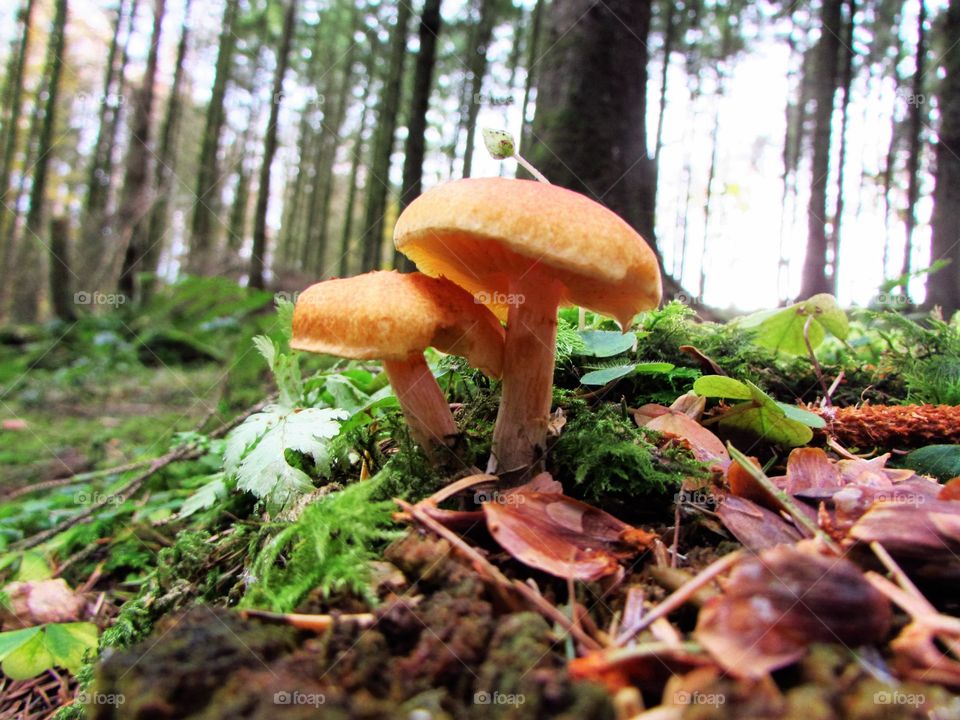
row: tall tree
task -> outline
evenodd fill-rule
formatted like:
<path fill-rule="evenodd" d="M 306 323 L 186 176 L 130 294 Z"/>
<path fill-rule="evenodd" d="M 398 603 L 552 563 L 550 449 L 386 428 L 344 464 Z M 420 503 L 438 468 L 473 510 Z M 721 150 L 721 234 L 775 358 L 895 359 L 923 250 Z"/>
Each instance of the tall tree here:
<path fill-rule="evenodd" d="M 601 4 L 590 0 L 555 0 L 550 10 L 545 52 L 538 67 L 539 77 L 536 114 L 533 125 L 533 146 L 528 152 L 532 161 L 551 181 L 599 200 L 619 214 L 652 243 L 654 236 L 654 175 L 647 149 L 646 125 L 647 45 L 651 16 L 650 0 L 610 0 Z"/>
<path fill-rule="evenodd" d="M 916 206 L 919 196 L 919 171 L 923 147 L 921 135 L 925 118 L 924 86 L 923 80 L 926 69 L 926 4 L 924 0 L 919 0 L 919 7 L 917 29 L 917 42 L 915 56 L 915 63 L 911 94 L 909 101 L 909 141 L 907 161 L 908 184 L 907 191 L 907 202 L 905 222 L 905 242 L 903 260 L 901 268 L 901 275 L 908 276 L 912 268 L 911 258 L 914 247 L 914 231 L 917 223 Z M 904 295 L 909 297 L 909 280 L 903 286 Z"/>
<path fill-rule="evenodd" d="M 183 103 L 181 96 L 184 79 L 184 68 L 189 39 L 189 23 L 191 0 L 186 0 L 184 7 L 184 19 L 176 53 L 173 78 L 167 103 L 159 134 L 159 143 L 153 181 L 156 193 L 156 200 L 151 210 L 143 239 L 134 238 L 144 248 L 141 265 L 144 274 L 141 280 L 141 295 L 145 299 L 151 295 L 156 283 L 155 277 L 169 222 L 170 206 L 170 195 L 173 191 L 173 181 L 177 165 L 177 155 L 176 151 Z M 136 233 L 142 232 L 142 226 L 138 226 Z"/>
<path fill-rule="evenodd" d="M 39 139 L 39 154 L 33 169 L 30 203 L 26 224 L 26 233 L 18 249 L 15 265 L 21 270 L 14 276 L 12 316 L 16 322 L 34 322 L 38 315 L 42 276 L 36 269 L 42 267 L 43 225 L 45 213 L 47 180 L 53 146 L 56 115 L 66 43 L 65 32 L 68 14 L 68 0 L 57 0 L 47 48 L 44 72 L 47 77 L 46 101 Z M 49 258 L 49 262 L 64 262 L 54 254 Z"/>
<path fill-rule="evenodd" d="M 414 74 L 409 116 L 407 124 L 408 132 L 405 145 L 402 186 L 399 201 L 401 211 L 413 200 L 421 194 L 422 188 L 423 165 L 426 147 L 425 138 L 427 119 L 436 55 L 436 46 L 441 27 L 440 0 L 426 0 L 420 19 L 419 30 L 419 47 Z M 414 266 L 407 258 L 394 252 L 394 265 L 404 271 L 412 271 Z"/>
<path fill-rule="evenodd" d="M 397 17 L 391 33 L 389 59 L 386 78 L 376 116 L 376 129 L 373 151 L 369 169 L 364 217 L 362 268 L 364 272 L 376 269 L 380 265 L 385 226 L 385 219 L 390 183 L 389 175 L 400 103 L 409 21 L 412 7 L 406 2 L 399 2 L 397 8 Z"/>
<path fill-rule="evenodd" d="M 929 276 L 927 282 L 927 304 L 940 306 L 947 318 L 960 309 L 960 156 L 957 151 L 960 146 L 960 0 L 950 0 L 944 19 L 942 36 L 945 50 L 941 58 L 945 74 L 939 92 L 941 121 L 936 148 L 936 175 L 932 224 L 932 257 L 934 261 L 946 260 L 951 263 L 945 268 Z"/>
<path fill-rule="evenodd" d="M 225 0 L 213 87 L 207 111 L 198 164 L 195 204 L 190 229 L 188 271 L 202 275 L 208 271 L 215 244 L 220 200 L 219 195 L 221 184 L 218 159 L 221 137 L 226 118 L 224 103 L 228 83 L 231 74 L 236 43 L 235 28 L 239 7 L 239 0 Z"/>
<path fill-rule="evenodd" d="M 849 122 L 849 112 L 854 72 L 854 39 L 857 7 L 856 0 L 846 0 L 848 15 L 844 23 L 845 27 L 841 50 L 842 58 L 839 84 L 843 94 L 840 109 L 841 124 L 839 132 L 839 150 L 837 164 L 837 177 L 836 182 L 837 194 L 832 231 L 828 240 L 828 250 L 832 263 L 831 291 L 835 296 L 838 292 L 840 262 L 841 234 L 845 205 L 846 194 L 844 186 L 846 180 L 847 130 Z"/>
<path fill-rule="evenodd" d="M 472 172 L 472 159 L 475 143 L 477 119 L 482 100 L 482 91 L 488 63 L 487 54 L 498 12 L 497 0 L 478 0 L 479 19 L 472 35 L 468 65 L 469 84 L 468 101 L 466 111 L 461 118 L 467 138 L 463 161 L 463 177 L 470 177 Z"/>
<path fill-rule="evenodd" d="M 278 123 L 280 103 L 283 96 L 283 84 L 287 69 L 295 24 L 297 7 L 297 0 L 287 0 L 280 46 L 277 53 L 269 118 L 264 141 L 263 159 L 259 177 L 259 185 L 254 220 L 253 246 L 250 265 L 249 282 L 251 287 L 260 289 L 264 287 L 265 258 L 267 249 L 266 220 L 270 194 L 271 170 L 277 147 Z"/>
<path fill-rule="evenodd" d="M 521 126 L 520 137 L 521 147 L 525 153 L 529 141 L 529 135 L 531 124 L 528 119 L 528 110 L 532 95 L 536 87 L 536 73 L 540 60 L 539 54 L 544 12 L 544 0 L 537 0 L 533 10 L 531 19 L 532 25 L 527 48 L 526 75 L 521 111 Z"/>
<path fill-rule="evenodd" d="M 820 15 L 820 35 L 815 51 L 813 97 L 813 127 L 810 195 L 808 205 L 808 236 L 801 283 L 801 297 L 807 297 L 819 293 L 829 293 L 832 289 L 832 282 L 828 274 L 827 199 L 832 139 L 832 122 L 837 84 L 843 0 L 822 0 Z"/>
<path fill-rule="evenodd" d="M 12 240 L 15 210 L 12 200 L 13 190 L 10 183 L 19 137 L 20 120 L 22 109 L 26 59 L 29 52 L 32 18 L 36 0 L 26 0 L 18 14 L 19 32 L 14 46 L 11 50 L 4 81 L 3 108 L 5 110 L 3 126 L 3 154 L 0 160 L 0 264 L 7 269 L 13 256 L 14 249 Z"/>
<path fill-rule="evenodd" d="M 120 0 L 117 7 L 115 24 L 108 52 L 99 111 L 97 134 L 87 168 L 86 194 L 82 212 L 81 251 L 78 259 L 79 276 L 92 287 L 96 276 L 100 275 L 108 232 L 114 228 L 113 224 L 105 222 L 105 214 L 110 203 L 114 177 L 114 165 L 126 84 L 126 69 L 129 59 L 129 46 L 134 26 L 139 0 Z M 121 40 L 121 30 L 125 28 Z"/>
<path fill-rule="evenodd" d="M 119 237 L 126 242 L 121 242 L 121 254 L 123 258 L 118 284 L 120 291 L 128 297 L 134 297 L 138 286 L 137 274 L 144 270 L 143 259 L 147 251 L 145 231 L 137 231 L 138 226 L 145 226 L 144 219 L 152 202 L 150 182 L 151 158 L 151 123 L 156 92 L 156 80 L 163 19 L 165 11 L 165 0 L 154 0 L 154 17 L 146 66 L 141 85 L 135 96 L 130 144 L 127 153 L 122 202 L 118 211 Z"/>

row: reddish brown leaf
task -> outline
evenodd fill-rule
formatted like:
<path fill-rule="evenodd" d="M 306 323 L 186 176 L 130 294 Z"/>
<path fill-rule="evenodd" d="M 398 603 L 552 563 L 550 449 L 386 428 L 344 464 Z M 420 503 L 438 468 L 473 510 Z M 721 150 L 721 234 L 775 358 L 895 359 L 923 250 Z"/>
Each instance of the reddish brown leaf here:
<path fill-rule="evenodd" d="M 943 500 L 960 500 L 960 476 L 947 481 L 941 489 L 938 495 L 938 499 Z"/>
<path fill-rule="evenodd" d="M 823 450 L 819 448 L 795 448 L 789 455 L 787 464 L 785 490 L 792 495 L 814 498 L 820 498 L 829 497 L 841 487 L 840 480 L 840 472 L 835 463 L 831 461 Z"/>
<path fill-rule="evenodd" d="M 630 555 L 624 541 L 636 540 L 635 528 L 592 506 L 556 493 L 518 492 L 505 495 L 503 502 L 486 502 L 483 506 L 489 531 L 499 544 L 520 562 L 559 577 L 590 581 L 616 573 L 619 569 L 618 559 Z"/>
<path fill-rule="evenodd" d="M 721 440 L 712 432 L 682 412 L 671 411 L 647 421 L 644 427 L 671 436 L 679 438 L 686 442 L 695 458 L 700 461 L 710 463 L 722 471 L 730 464 L 729 454 Z"/>
<path fill-rule="evenodd" d="M 5 629 L 20 628 L 50 623 L 71 622 L 81 619 L 86 603 L 84 596 L 74 591 L 62 578 L 10 583 L 3 589 L 9 600 L 5 607 L 0 606 L 0 619 Z"/>
<path fill-rule="evenodd" d="M 612 648 L 593 652 L 582 657 L 571 660 L 568 666 L 571 678 L 591 681 L 601 684 L 612 694 L 625 687 L 638 686 L 651 692 L 659 691 L 671 676 L 687 672 L 695 668 L 714 665 L 712 661 L 706 654 L 695 654 L 681 646 L 675 646 L 662 643 L 650 643 L 636 647 Z"/>
<path fill-rule="evenodd" d="M 802 538 L 799 531 L 777 514 L 752 502 L 747 499 L 730 495 L 725 497 L 718 507 L 717 514 L 724 526 L 746 547 L 752 551 L 757 552 L 768 549 L 780 544 L 793 544 Z"/>
<path fill-rule="evenodd" d="M 827 642 L 855 646 L 881 640 L 890 628 L 891 612 L 888 600 L 866 581 L 860 569 L 849 560 L 802 551 L 794 546 L 779 546 L 740 563 L 733 571 L 722 595 L 709 601 L 699 614 L 695 637 L 725 670 L 738 677 L 758 677 L 799 659 L 812 642 Z"/>

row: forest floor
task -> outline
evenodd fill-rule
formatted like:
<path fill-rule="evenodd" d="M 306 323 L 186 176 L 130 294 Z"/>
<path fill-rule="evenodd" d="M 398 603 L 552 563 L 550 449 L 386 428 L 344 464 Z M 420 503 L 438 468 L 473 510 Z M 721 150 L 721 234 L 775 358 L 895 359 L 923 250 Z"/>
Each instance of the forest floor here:
<path fill-rule="evenodd" d="M 960 610 L 955 593 L 960 564 L 960 419 L 960 326 L 932 318 L 860 311 L 844 314 L 828 302 L 799 308 L 800 327 L 782 312 L 723 324 L 702 323 L 678 304 L 644 315 L 625 337 L 597 316 L 578 331 L 575 313 L 561 313 L 553 418 L 545 473 L 518 488 L 502 488 L 482 474 L 496 412 L 497 386 L 453 358 L 429 356 L 463 431 L 454 460 L 434 468 L 409 439 L 399 410 L 377 366 L 296 355 L 285 349 L 290 307 L 217 280 L 187 280 L 135 312 L 119 309 L 63 325 L 0 330 L 0 623 L 0 718 L 270 718 L 274 717 L 385 718 L 960 718 Z M 820 317 L 803 337 L 804 311 Z M 838 381 L 825 410 L 822 389 Z"/>

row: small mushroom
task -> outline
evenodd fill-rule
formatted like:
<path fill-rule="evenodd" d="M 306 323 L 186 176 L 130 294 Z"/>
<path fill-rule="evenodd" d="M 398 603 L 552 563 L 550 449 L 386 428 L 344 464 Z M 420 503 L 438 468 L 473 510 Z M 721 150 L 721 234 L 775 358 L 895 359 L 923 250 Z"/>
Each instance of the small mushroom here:
<path fill-rule="evenodd" d="M 655 254 L 643 238 L 615 213 L 579 193 L 534 181 L 499 178 L 480 178 L 454 181 L 431 189 L 409 205 L 397 220 L 394 237 L 396 248 L 415 262 L 419 270 L 431 276 L 447 278 L 468 291 L 507 321 L 501 403 L 494 433 L 493 448 L 488 471 L 494 473 L 526 469 L 538 462 L 543 455 L 552 394 L 558 305 L 576 304 L 613 317 L 626 329 L 637 312 L 658 306 L 661 295 L 661 279 Z"/>
<path fill-rule="evenodd" d="M 445 445 L 458 431 L 447 402 L 422 353 L 429 345 L 443 352 L 462 356 L 472 365 L 493 378 L 501 374 L 504 331 L 496 317 L 464 290 L 447 281 L 416 273 L 405 274 L 389 271 L 369 273 L 349 278 L 329 280 L 312 285 L 299 295 L 294 312 L 291 348 L 360 360 L 380 360 L 399 401 L 413 437 L 429 455 L 435 454 L 435 445 Z"/>

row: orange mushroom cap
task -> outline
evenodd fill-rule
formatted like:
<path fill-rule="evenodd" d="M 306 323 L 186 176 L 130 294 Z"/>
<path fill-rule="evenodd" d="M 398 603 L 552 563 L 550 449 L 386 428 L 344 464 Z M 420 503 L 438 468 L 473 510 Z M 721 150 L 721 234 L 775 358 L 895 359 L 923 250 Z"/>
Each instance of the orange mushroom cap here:
<path fill-rule="evenodd" d="M 616 318 L 625 329 L 638 312 L 658 306 L 661 298 L 661 280 L 656 255 L 641 235 L 612 211 L 585 196 L 563 188 L 534 181 L 502 178 L 474 178 L 450 182 L 433 188 L 413 201 L 398 218 L 394 232 L 395 246 L 428 275 L 446 277 L 488 303 L 496 314 L 505 320 L 511 281 L 539 267 L 563 284 L 561 303 L 579 305 Z"/>
<path fill-rule="evenodd" d="M 499 377 L 502 367 L 504 330 L 494 315 L 465 290 L 442 278 L 432 278 L 420 273 L 403 274 L 393 271 L 376 271 L 348 278 L 328 280 L 312 285 L 299 295 L 294 312 L 291 348 L 355 359 L 405 360 L 411 355 L 432 346 L 443 352 L 462 356 L 472 365 L 492 377 Z"/>

